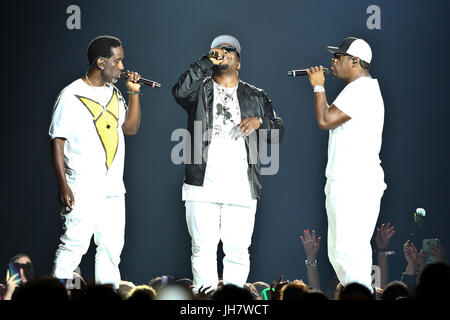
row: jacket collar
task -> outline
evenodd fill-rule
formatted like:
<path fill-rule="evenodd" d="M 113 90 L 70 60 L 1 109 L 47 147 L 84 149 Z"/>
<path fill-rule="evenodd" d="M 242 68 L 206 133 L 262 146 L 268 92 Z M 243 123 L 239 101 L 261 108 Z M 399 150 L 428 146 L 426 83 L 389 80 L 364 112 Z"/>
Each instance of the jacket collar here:
<path fill-rule="evenodd" d="M 204 86 L 207 92 L 208 101 L 213 95 L 213 80 L 211 76 L 208 76 L 204 81 Z M 237 91 L 237 97 L 239 102 L 242 101 L 245 95 L 244 88 L 244 82 L 239 79 Z"/>

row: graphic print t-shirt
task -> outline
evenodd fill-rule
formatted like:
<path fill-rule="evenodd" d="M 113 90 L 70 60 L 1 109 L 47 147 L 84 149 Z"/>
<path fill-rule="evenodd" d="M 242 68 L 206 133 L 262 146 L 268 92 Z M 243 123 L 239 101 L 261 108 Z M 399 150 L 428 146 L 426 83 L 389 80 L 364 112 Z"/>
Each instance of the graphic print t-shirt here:
<path fill-rule="evenodd" d="M 125 188 L 123 182 L 124 152 L 124 139 L 122 127 L 125 117 L 127 106 L 120 92 L 112 85 L 106 85 L 102 87 L 91 87 L 81 79 L 77 79 L 60 92 L 54 107 L 49 132 L 51 139 L 58 138 L 66 138 L 64 151 L 66 174 L 66 178 L 69 185 L 74 192 L 88 192 L 106 195 L 117 195 L 125 193 Z"/>
<path fill-rule="evenodd" d="M 252 199 L 248 175 L 247 153 L 244 138 L 238 133 L 237 128 L 241 121 L 241 116 L 240 109 L 237 97 L 237 87 L 229 88 L 223 87 L 214 82 L 213 121 L 212 139 L 208 147 L 208 155 L 207 164 L 203 186 L 194 186 L 186 184 L 183 185 L 183 200 L 200 201 L 205 201 L 243 205 L 251 205 Z"/>

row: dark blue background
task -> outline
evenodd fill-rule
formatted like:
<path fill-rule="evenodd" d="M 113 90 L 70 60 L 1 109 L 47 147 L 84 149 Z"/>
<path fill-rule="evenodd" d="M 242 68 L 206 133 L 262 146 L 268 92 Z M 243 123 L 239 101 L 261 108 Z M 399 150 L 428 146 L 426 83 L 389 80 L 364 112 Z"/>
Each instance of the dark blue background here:
<path fill-rule="evenodd" d="M 397 253 L 391 260 L 391 279 L 398 279 L 406 266 L 401 248 L 413 229 L 412 214 L 417 207 L 428 209 L 425 225 L 418 235 L 416 246 L 420 248 L 422 238 L 438 237 L 445 246 L 450 247 L 448 207 L 450 170 L 448 145 L 449 133 L 448 76 L 450 64 L 448 57 L 449 19 L 450 3 L 446 1 L 240 1 L 168 0 L 164 1 L 58 1 L 2 2 L 2 82 L 3 94 L 1 130 L 1 229 L 0 272 L 6 271 L 7 258 L 22 250 L 31 256 L 38 275 L 49 274 L 61 229 L 56 182 L 50 158 L 48 131 L 52 107 L 58 92 L 68 84 L 85 73 L 87 67 L 86 48 L 91 39 L 102 34 L 114 35 L 122 39 L 125 52 L 125 66 L 163 84 L 160 90 L 144 88 L 142 99 L 142 120 L 139 135 L 127 139 L 125 174 L 127 209 L 126 242 L 122 256 L 121 271 L 124 278 L 142 284 L 159 274 L 172 274 L 178 277 L 190 277 L 190 240 L 185 223 L 181 191 L 184 168 L 171 163 L 170 154 L 175 142 L 169 141 L 172 130 L 185 127 L 187 114 L 172 99 L 171 87 L 187 66 L 205 52 L 216 34 L 232 34 L 240 40 L 242 48 L 242 64 L 241 79 L 264 89 L 272 100 L 276 112 L 285 119 L 286 135 L 280 149 L 280 169 L 277 175 L 263 177 L 263 193 L 259 203 L 251 252 L 251 267 L 249 281 L 273 281 L 283 273 L 287 279 L 306 279 L 305 256 L 298 236 L 305 228 L 314 229 L 324 237 L 318 258 L 323 290 L 333 273 L 326 256 L 326 235 L 327 225 L 323 191 L 328 132 L 319 130 L 313 112 L 313 93 L 306 78 L 287 78 L 286 70 L 322 64 L 329 67 L 331 57 L 324 45 L 336 45 L 347 36 L 362 37 L 371 44 L 373 51 L 372 75 L 380 81 L 386 112 L 381 157 L 388 187 L 382 201 L 379 224 L 389 221 L 398 229 L 390 245 Z M 81 30 L 68 30 L 66 8 L 73 3 L 81 7 Z M 381 7 L 381 30 L 368 30 L 366 9 L 371 3 Z M 332 102 L 345 84 L 329 76 L 326 83 L 328 102 Z M 81 263 L 82 274 L 88 280 L 93 278 L 93 245 Z"/>

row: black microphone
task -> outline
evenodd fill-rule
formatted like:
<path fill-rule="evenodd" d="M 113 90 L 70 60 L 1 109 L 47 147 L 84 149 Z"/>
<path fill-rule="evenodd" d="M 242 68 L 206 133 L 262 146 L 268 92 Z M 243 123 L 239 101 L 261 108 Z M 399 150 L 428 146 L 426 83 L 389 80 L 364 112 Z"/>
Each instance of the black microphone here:
<path fill-rule="evenodd" d="M 297 70 L 291 70 L 287 72 L 288 76 L 294 76 L 292 77 L 301 76 L 306 76 L 307 74 L 306 69 L 301 69 Z M 324 73 L 325 75 L 329 75 L 329 69 L 327 68 L 323 68 Z"/>
<path fill-rule="evenodd" d="M 161 84 L 151 80 L 147 79 L 141 77 L 137 82 L 138 83 L 142 85 L 147 85 L 152 87 L 153 88 L 160 88 L 161 86 Z M 121 71 L 120 75 L 120 79 L 124 80 L 128 79 L 128 75 L 127 75 L 126 71 Z"/>

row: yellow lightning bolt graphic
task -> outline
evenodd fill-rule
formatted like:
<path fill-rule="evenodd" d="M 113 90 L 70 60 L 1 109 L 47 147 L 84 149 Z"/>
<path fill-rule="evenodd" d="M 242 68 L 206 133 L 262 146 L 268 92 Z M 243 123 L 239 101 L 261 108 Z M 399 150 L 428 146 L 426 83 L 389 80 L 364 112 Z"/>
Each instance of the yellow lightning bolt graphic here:
<path fill-rule="evenodd" d="M 109 169 L 115 157 L 117 150 L 119 137 L 118 134 L 119 104 L 116 90 L 114 89 L 112 96 L 104 112 L 100 104 L 86 97 L 77 96 L 78 99 L 85 105 L 92 115 L 94 124 L 106 154 L 106 163 L 107 169 Z"/>

